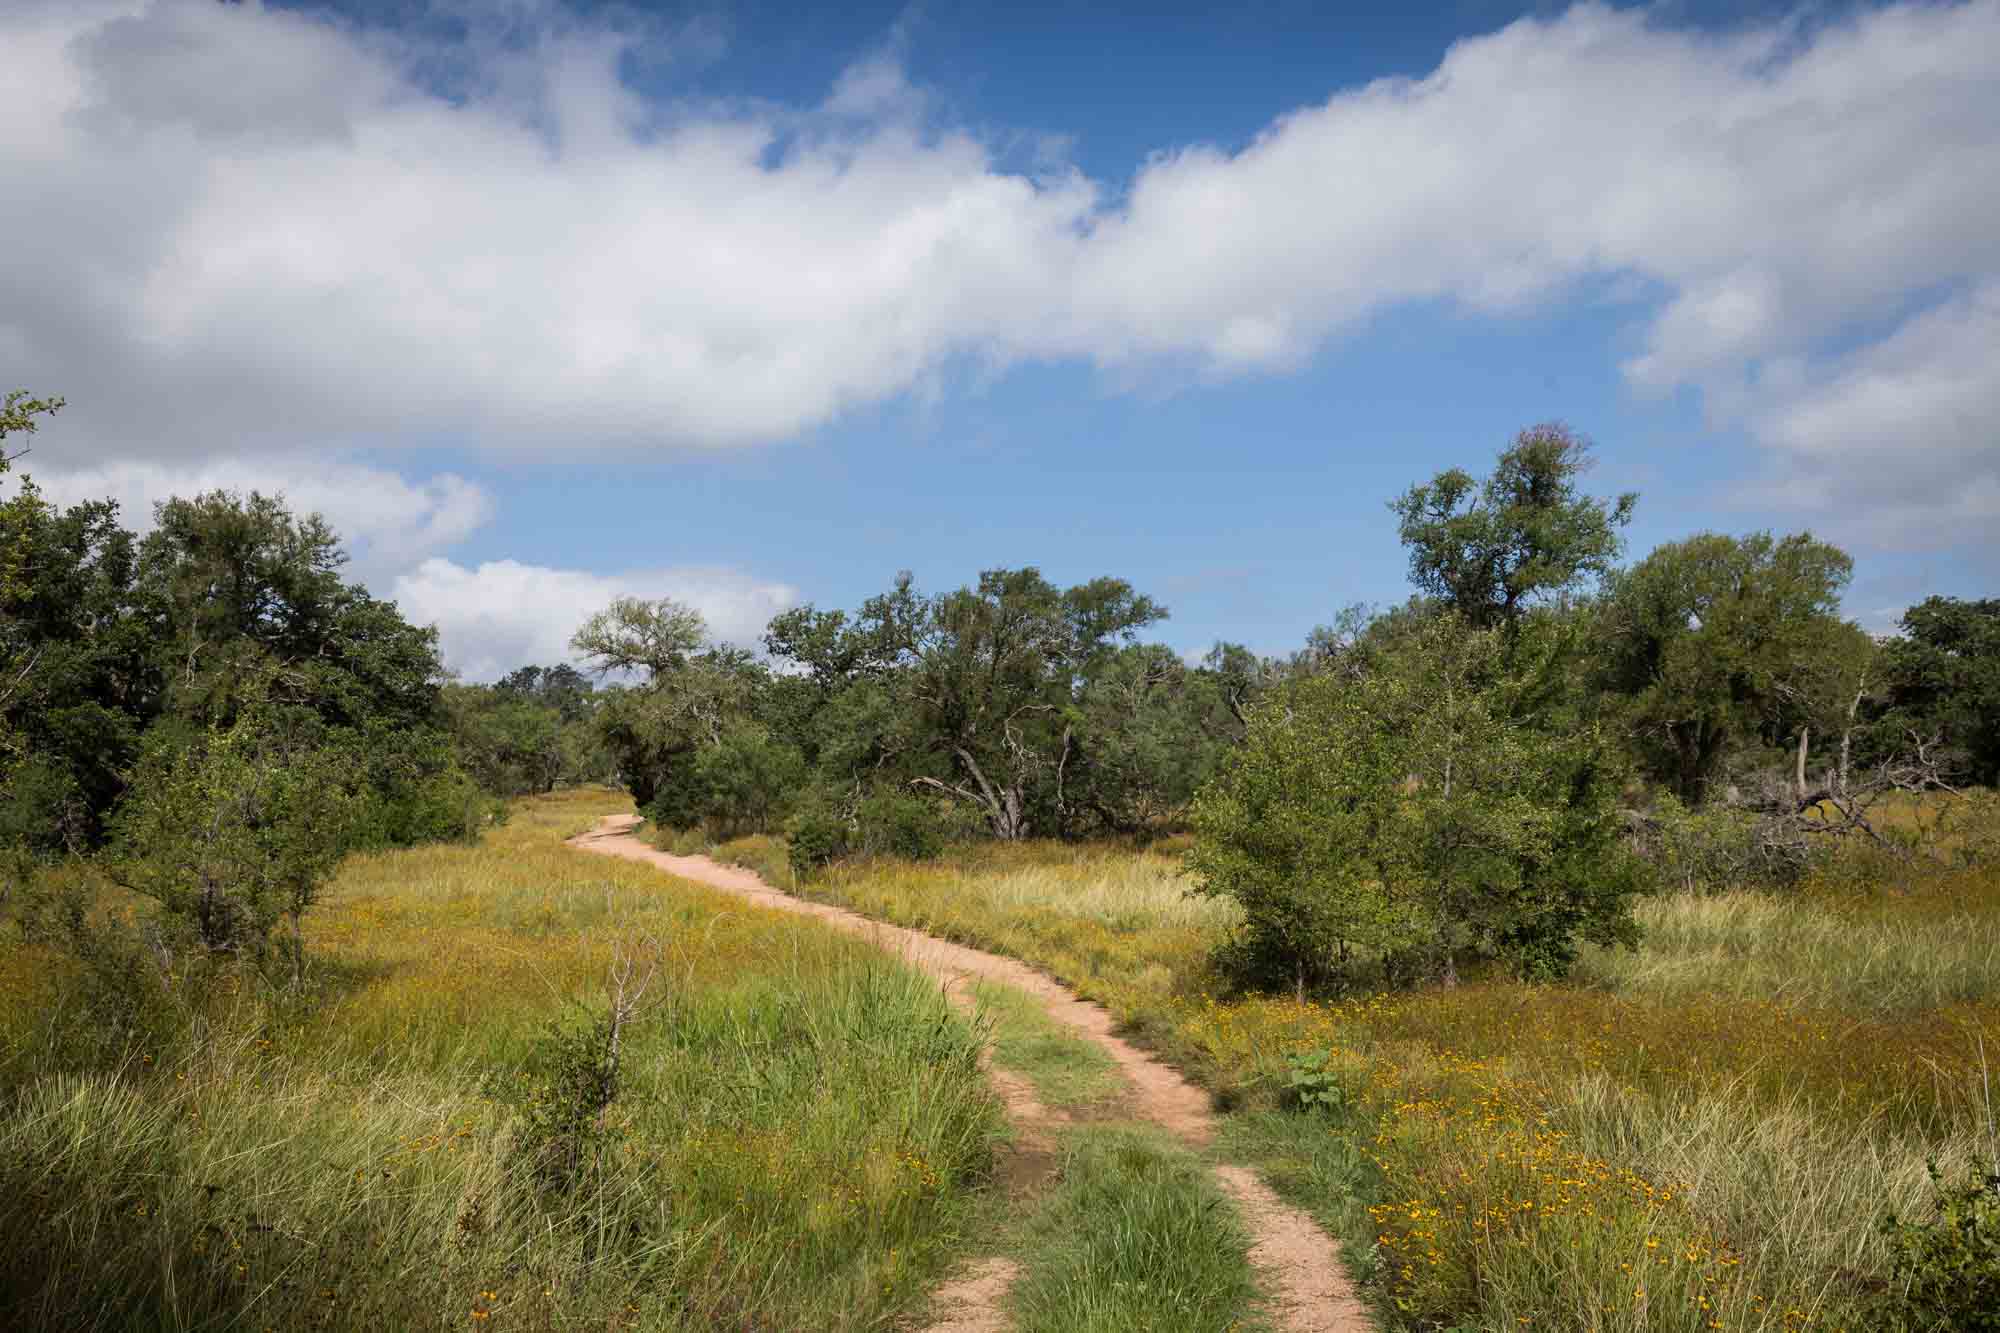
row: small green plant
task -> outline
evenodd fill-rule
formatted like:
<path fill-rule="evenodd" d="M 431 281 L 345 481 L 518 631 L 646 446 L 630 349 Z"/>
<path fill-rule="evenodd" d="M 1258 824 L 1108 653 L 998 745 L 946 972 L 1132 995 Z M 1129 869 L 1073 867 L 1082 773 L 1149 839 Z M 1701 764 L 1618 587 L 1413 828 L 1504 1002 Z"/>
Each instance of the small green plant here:
<path fill-rule="evenodd" d="M 610 1111 L 620 1092 L 622 1045 L 658 973 L 657 944 L 647 941 L 655 959 L 641 972 L 636 970 L 635 959 L 621 948 L 616 954 L 608 979 L 609 1002 L 604 1013 L 557 1019 L 533 1045 L 511 1099 L 523 1119 L 515 1151 L 544 1198 L 566 1195 L 603 1180 L 615 1136 Z"/>
<path fill-rule="evenodd" d="M 1948 1329 L 1974 1333 L 2000 1332 L 2000 1172 L 1990 1163 L 1975 1163 L 1962 1178 L 1947 1183 L 1934 1160 L 1927 1165 L 1934 1192 L 1934 1216 L 1918 1223 L 1889 1215 L 1882 1224 L 1892 1252 L 1893 1274 L 1884 1312 L 1884 1327 L 1902 1331 Z"/>
<path fill-rule="evenodd" d="M 857 813 L 861 844 L 868 852 L 891 855 L 910 860 L 934 860 L 941 854 L 946 840 L 943 824 L 932 804 L 919 798 L 892 791 L 883 791 L 872 795 L 860 803 Z"/>
<path fill-rule="evenodd" d="M 1282 1099 L 1287 1106 L 1310 1113 L 1334 1114 L 1345 1110 L 1349 1100 L 1345 1086 L 1332 1064 L 1332 1052 L 1324 1047 L 1289 1052 L 1286 1058 L 1287 1070 L 1282 1083 Z"/>
<path fill-rule="evenodd" d="M 806 879 L 845 853 L 848 848 L 848 831 L 844 822 L 826 809 L 810 808 L 793 817 L 787 828 L 789 865 L 799 879 Z"/>
<path fill-rule="evenodd" d="M 608 1014 L 569 1018 L 552 1023 L 535 1042 L 508 1097 L 522 1118 L 515 1142 L 516 1159 L 543 1197 L 566 1196 L 587 1184 L 603 1164 L 608 1144 L 607 1113 L 617 1093 L 617 1075 L 612 1047 L 612 1025 Z"/>

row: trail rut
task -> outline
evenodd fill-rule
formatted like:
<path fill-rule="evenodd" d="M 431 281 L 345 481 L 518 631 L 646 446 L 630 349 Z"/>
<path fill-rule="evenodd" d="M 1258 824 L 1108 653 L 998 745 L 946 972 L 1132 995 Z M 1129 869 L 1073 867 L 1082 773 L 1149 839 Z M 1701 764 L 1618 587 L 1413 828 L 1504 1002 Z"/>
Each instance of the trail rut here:
<path fill-rule="evenodd" d="M 766 907 L 816 918 L 869 940 L 937 977 L 954 1003 L 971 1007 L 970 982 L 988 979 L 1034 995 L 1049 1016 L 1110 1054 L 1129 1087 L 1126 1103 L 1133 1117 L 1158 1125 L 1192 1146 L 1210 1142 L 1216 1126 L 1207 1095 L 1165 1064 L 1115 1034 L 1111 1014 L 1018 960 L 996 955 L 784 893 L 747 870 L 718 863 L 704 856 L 678 856 L 659 851 L 633 836 L 637 815 L 606 816 L 596 829 L 569 840 L 578 849 L 640 861 Z M 1253 1241 L 1250 1257 L 1270 1294 L 1274 1321 L 1282 1333 L 1365 1333 L 1373 1327 L 1339 1263 L 1337 1246 L 1306 1215 L 1284 1203 L 1247 1167 L 1216 1167 L 1216 1179 L 1237 1203 Z M 1017 1134 L 1012 1160 L 1001 1164 L 1001 1178 L 1017 1193 L 1031 1189 L 1054 1166 L 1054 1129 L 1070 1117 L 1043 1106 L 1026 1080 L 989 1066 L 988 1071 Z M 939 1319 L 930 1333 L 972 1333 L 1007 1329 L 1003 1300 L 1016 1268 L 1003 1258 L 974 1263 L 940 1290 L 935 1303 Z"/>

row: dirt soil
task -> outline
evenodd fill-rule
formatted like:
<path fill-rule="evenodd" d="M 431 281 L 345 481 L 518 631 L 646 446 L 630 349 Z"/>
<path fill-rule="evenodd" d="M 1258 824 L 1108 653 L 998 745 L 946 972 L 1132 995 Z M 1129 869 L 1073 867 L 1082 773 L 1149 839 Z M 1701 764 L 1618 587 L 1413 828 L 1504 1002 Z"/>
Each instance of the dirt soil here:
<path fill-rule="evenodd" d="M 811 916 L 877 944 L 938 978 L 955 1004 L 971 1008 L 970 983 L 983 979 L 1014 987 L 1037 998 L 1049 1016 L 1105 1050 L 1118 1065 L 1130 1090 L 1122 1102 L 1133 1118 L 1159 1125 L 1192 1146 L 1206 1145 L 1214 1137 L 1215 1121 L 1207 1094 L 1158 1059 L 1116 1035 L 1111 1014 L 1018 960 L 985 952 L 778 891 L 752 872 L 701 856 L 676 856 L 657 850 L 634 836 L 637 815 L 604 817 L 598 828 L 570 840 L 579 849 L 643 862 L 769 908 Z M 1303 1213 L 1282 1202 L 1252 1170 L 1240 1167 L 1215 1167 L 1218 1181 L 1237 1203 L 1254 1240 L 1250 1256 L 1272 1298 L 1272 1315 L 1282 1333 L 1365 1333 L 1373 1326 L 1339 1263 L 1337 1246 Z M 1031 1194 L 1055 1167 L 1055 1128 L 1071 1118 L 1042 1105 L 1028 1081 L 988 1064 L 988 1074 L 1015 1130 L 1015 1143 L 998 1171 L 1012 1196 Z M 989 1258 L 967 1266 L 936 1293 L 934 1333 L 1000 1333 L 1008 1327 L 1003 1298 L 1018 1270 L 1010 1260 Z"/>

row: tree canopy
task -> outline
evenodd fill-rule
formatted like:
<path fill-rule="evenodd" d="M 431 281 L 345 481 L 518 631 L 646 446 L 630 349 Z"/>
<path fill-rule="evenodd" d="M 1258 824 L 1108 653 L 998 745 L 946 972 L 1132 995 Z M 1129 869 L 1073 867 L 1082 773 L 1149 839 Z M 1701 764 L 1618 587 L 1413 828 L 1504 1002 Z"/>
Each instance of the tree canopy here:
<path fill-rule="evenodd" d="M 1891 726 L 1937 732 L 1957 753 L 1965 780 L 1990 786 L 2000 785 L 2000 598 L 1972 600 L 1934 596 L 1908 609 L 1901 619 L 1902 634 L 1884 648 L 1883 677 L 1887 718 Z"/>
<path fill-rule="evenodd" d="M 1840 693 L 1868 648 L 1865 637 L 1839 616 L 1839 598 L 1853 567 L 1847 554 L 1804 533 L 1781 538 L 1758 532 L 1741 538 L 1709 533 L 1664 545 L 1612 580 L 1603 604 L 1601 662 L 1603 687 L 1622 700 L 1634 750 L 1650 774 L 1692 806 L 1705 801 L 1731 747 L 1761 737 L 1778 745 L 1844 701 Z"/>
<path fill-rule="evenodd" d="M 1534 602 L 1573 592 L 1612 571 L 1624 547 L 1617 530 L 1629 522 L 1638 497 L 1628 492 L 1609 502 L 1580 494 L 1577 483 L 1590 466 L 1590 443 L 1559 423 L 1545 423 L 1521 432 L 1483 483 L 1455 467 L 1413 487 L 1389 506 L 1398 516 L 1400 538 L 1409 551 L 1411 581 L 1424 594 L 1439 600 L 1477 628 L 1511 622 Z"/>

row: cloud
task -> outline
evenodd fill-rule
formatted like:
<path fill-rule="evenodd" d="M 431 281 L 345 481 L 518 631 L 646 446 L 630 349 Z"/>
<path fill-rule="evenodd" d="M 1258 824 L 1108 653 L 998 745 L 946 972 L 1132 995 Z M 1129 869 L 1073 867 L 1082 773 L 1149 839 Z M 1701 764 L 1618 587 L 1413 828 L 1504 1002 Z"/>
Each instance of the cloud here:
<path fill-rule="evenodd" d="M 394 581 L 393 597 L 410 622 L 437 625 L 445 661 L 468 679 L 489 680 L 523 664 L 551 664 L 571 660 L 568 639 L 586 618 L 619 597 L 672 597 L 702 612 L 715 638 L 748 646 L 756 644 L 770 618 L 798 601 L 797 589 L 731 569 L 691 567 L 632 572 L 609 576 L 501 560 L 469 568 L 442 558 L 430 558 Z"/>
<path fill-rule="evenodd" d="M 1888 337 L 1817 369 L 1778 367 L 1753 427 L 1757 437 L 1779 452 L 1788 465 L 1783 480 L 1765 487 L 1760 498 L 1776 507 L 1797 510 L 1873 547 L 1911 552 L 1956 543 L 1982 550 L 1995 563 L 1991 534 L 2000 530 L 2000 279 L 1993 279 L 1903 323 Z"/>
<path fill-rule="evenodd" d="M 1013 173 L 977 135 L 937 123 L 889 45 L 856 64 L 816 107 L 731 106 L 641 99 L 617 72 L 633 50 L 671 63 L 673 32 L 606 26 L 546 4 L 516 7 L 506 39 L 446 48 L 293 10 L 197 3 L 78 0 L 0 15 L 11 78 L 1 83 L 0 359 L 20 382 L 70 395 L 64 443 L 86 461 L 425 446 L 443 439 L 486 450 L 715 449 L 785 439 L 883 398 L 933 390 L 946 367 L 1068 358 L 1142 376 L 1150 369 L 1222 376 L 1296 368 L 1331 336 L 1399 303 L 1436 302 L 1495 315 L 1597 289 L 1627 293 L 1635 346 L 1623 374 L 1646 393 L 1696 386 L 1719 423 L 1747 423 L 1781 462 L 1804 457 L 1813 418 L 1893 359 L 1898 327 L 1991 343 L 1990 324 L 1921 305 L 2000 276 L 1999 0 L 1885 6 L 1832 23 L 1811 16 L 1717 34 L 1667 26 L 1650 11 L 1586 5 L 1458 42 L 1425 78 L 1379 81 L 1279 117 L 1247 147 L 1170 146 L 1116 190 L 1057 163 Z M 1899 475 L 1934 479 L 1906 495 L 1905 533 L 1965 502 L 1931 438 L 1908 429 L 1882 435 Z"/>
<path fill-rule="evenodd" d="M 48 499 L 63 504 L 107 498 L 118 501 L 124 525 L 137 531 L 149 530 L 154 506 L 163 500 L 217 489 L 283 495 L 296 513 L 321 513 L 332 524 L 361 574 L 379 573 L 458 543 L 490 519 L 495 505 L 481 486 L 448 472 L 415 483 L 389 470 L 308 460 L 221 458 L 185 465 L 121 459 L 92 467 L 33 472 L 34 481 Z"/>

